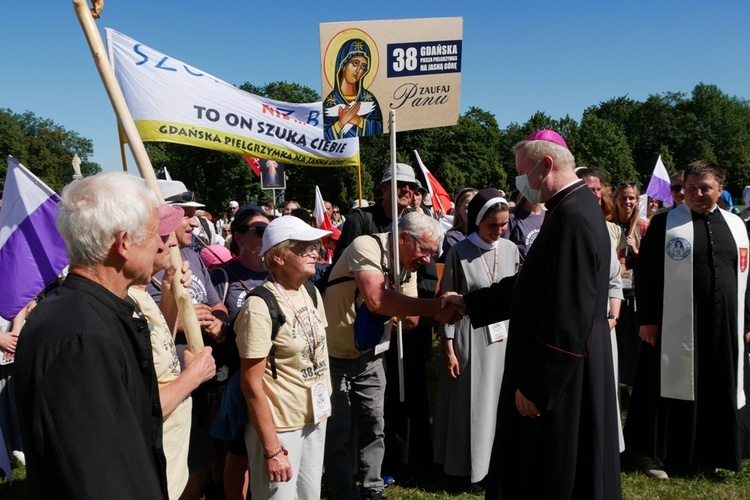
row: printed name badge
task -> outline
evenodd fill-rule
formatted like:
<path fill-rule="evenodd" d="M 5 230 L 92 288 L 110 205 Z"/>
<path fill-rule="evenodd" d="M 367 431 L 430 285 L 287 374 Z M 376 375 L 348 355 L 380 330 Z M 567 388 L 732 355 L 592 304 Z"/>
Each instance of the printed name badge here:
<path fill-rule="evenodd" d="M 630 269 L 625 271 L 624 275 L 622 277 L 622 285 L 623 289 L 632 289 L 633 287 L 633 271 L 634 270 Z"/>
<path fill-rule="evenodd" d="M 331 413 L 331 400 L 326 385 L 322 380 L 314 383 L 310 388 L 311 394 L 311 399 L 313 404 L 314 420 L 316 424 L 330 417 Z"/>
<path fill-rule="evenodd" d="M 496 342 L 505 341 L 508 335 L 507 330 L 507 321 L 502 321 L 504 322 L 500 322 L 488 325 L 487 331 L 488 333 L 488 340 L 490 344 Z"/>
<path fill-rule="evenodd" d="M 375 346 L 375 355 L 380 354 L 389 350 L 390 346 L 390 341 L 392 328 L 392 324 L 390 318 L 384 323 L 384 332 L 379 343 Z"/>

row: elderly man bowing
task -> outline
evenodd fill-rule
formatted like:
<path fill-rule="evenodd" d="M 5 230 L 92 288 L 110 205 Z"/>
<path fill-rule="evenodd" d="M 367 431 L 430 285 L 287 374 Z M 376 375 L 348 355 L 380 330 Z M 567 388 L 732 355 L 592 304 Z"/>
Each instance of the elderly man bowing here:
<path fill-rule="evenodd" d="M 41 302 L 29 317 L 19 341 L 16 357 L 16 391 L 27 463 L 27 498 L 103 499 L 167 498 L 165 459 L 162 449 L 162 418 L 147 321 L 133 317 L 136 306 L 125 300 L 129 286 L 149 283 L 156 254 L 167 250 L 159 233 L 159 200 L 142 179 L 120 173 L 108 173 L 75 181 L 63 190 L 57 224 L 66 244 L 70 261 L 70 271 L 57 294 Z"/>
<path fill-rule="evenodd" d="M 390 328 L 386 329 L 386 324 L 393 325 L 395 317 L 402 317 L 405 330 L 414 329 L 420 316 L 434 316 L 447 323 L 452 323 L 463 316 L 463 310 L 438 299 L 417 298 L 416 273 L 419 267 L 429 263 L 437 252 L 442 235 L 439 223 L 427 215 L 411 211 L 401 218 L 397 239 L 390 232 L 356 237 L 334 266 L 323 298 L 328 319 L 328 336 L 332 387 L 332 415 L 327 428 L 325 458 L 330 497 L 338 499 L 382 498 L 384 486 L 381 470 L 385 450 L 384 435 L 384 409 L 386 378 L 383 356 L 390 347 Z M 402 294 L 396 291 L 398 278 L 391 267 L 392 257 L 397 246 L 401 271 Z M 361 487 L 358 491 L 351 473 L 358 456 Z M 356 444 L 357 456 L 352 454 Z"/>

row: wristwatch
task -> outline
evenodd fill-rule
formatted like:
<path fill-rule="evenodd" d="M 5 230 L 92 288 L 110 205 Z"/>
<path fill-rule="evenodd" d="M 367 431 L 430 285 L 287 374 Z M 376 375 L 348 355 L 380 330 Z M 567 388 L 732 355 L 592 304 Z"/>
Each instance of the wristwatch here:
<path fill-rule="evenodd" d="M 619 320 L 619 318 L 617 316 L 613 315 L 608 315 L 607 318 L 609 320 L 614 320 L 616 324 Z"/>

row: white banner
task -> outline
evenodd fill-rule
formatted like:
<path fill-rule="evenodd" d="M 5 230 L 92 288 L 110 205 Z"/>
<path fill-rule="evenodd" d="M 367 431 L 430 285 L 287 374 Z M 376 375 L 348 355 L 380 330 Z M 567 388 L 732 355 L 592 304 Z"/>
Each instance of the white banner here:
<path fill-rule="evenodd" d="M 110 61 L 143 142 L 171 142 L 277 161 L 289 164 L 317 166 L 355 166 L 359 160 L 359 139 L 325 140 L 323 130 L 322 103 L 293 104 L 267 99 L 254 95 L 148 47 L 114 30 L 105 28 Z"/>

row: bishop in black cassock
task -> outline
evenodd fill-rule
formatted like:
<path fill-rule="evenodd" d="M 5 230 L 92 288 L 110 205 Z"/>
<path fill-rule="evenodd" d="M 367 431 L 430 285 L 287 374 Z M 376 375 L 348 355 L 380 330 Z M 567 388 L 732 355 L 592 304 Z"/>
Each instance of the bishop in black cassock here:
<path fill-rule="evenodd" d="M 490 287 L 467 294 L 464 298 L 472 324 L 476 327 L 510 317 L 510 322 L 505 371 L 499 403 L 497 428 L 487 483 L 487 498 L 621 498 L 616 396 L 607 312 L 609 271 L 611 254 L 610 241 L 602 213 L 594 196 L 573 173 L 574 161 L 566 147 L 561 153 L 562 138 L 552 131 L 540 131 L 516 146 L 516 167 L 521 177 L 527 176 L 529 186 L 540 184 L 541 198 L 547 209 L 547 217 L 518 275 Z"/>

